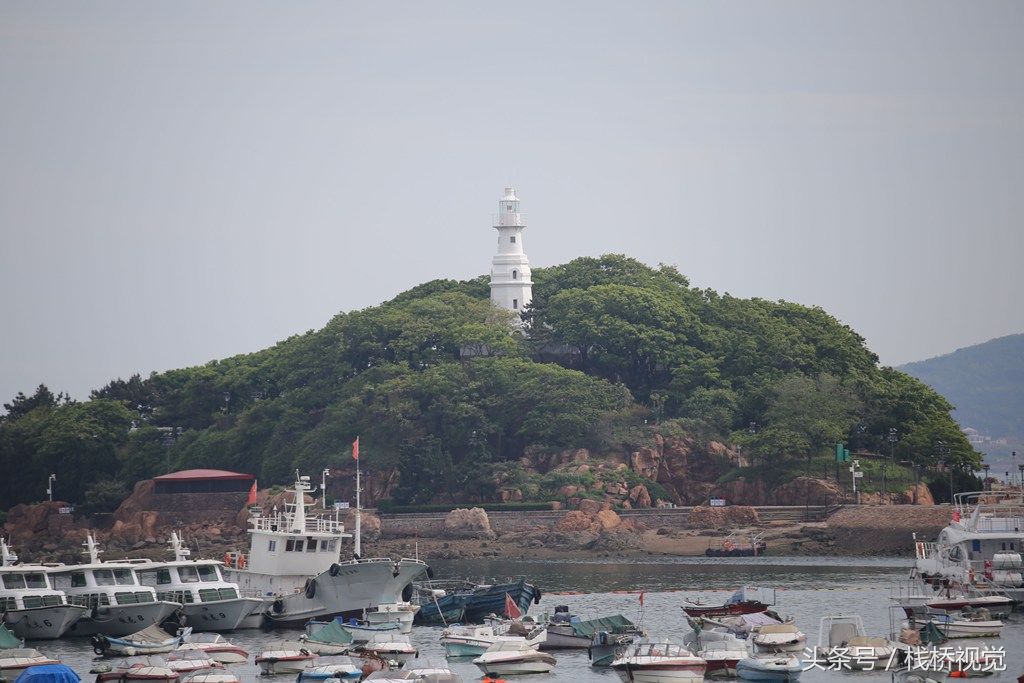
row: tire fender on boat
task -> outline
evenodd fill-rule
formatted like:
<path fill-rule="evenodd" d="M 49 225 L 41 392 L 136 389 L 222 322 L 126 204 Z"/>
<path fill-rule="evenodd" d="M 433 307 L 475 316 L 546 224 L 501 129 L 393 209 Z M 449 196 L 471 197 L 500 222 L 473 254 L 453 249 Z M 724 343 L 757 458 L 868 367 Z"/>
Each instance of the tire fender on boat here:
<path fill-rule="evenodd" d="M 541 600 L 542 595 L 542 591 L 538 588 L 535 588 L 536 592 L 533 601 L 535 605 L 539 605 L 539 603 Z"/>
<path fill-rule="evenodd" d="M 340 572 L 340 565 L 334 562 L 329 568 L 328 572 L 331 577 L 337 577 Z"/>
<path fill-rule="evenodd" d="M 278 598 L 274 602 L 272 606 L 274 613 L 279 614 L 283 611 L 283 607 L 284 607 L 282 599 Z"/>
<path fill-rule="evenodd" d="M 305 590 L 305 595 L 307 599 L 314 599 L 316 592 L 316 583 L 317 583 L 315 579 L 307 579 Z"/>

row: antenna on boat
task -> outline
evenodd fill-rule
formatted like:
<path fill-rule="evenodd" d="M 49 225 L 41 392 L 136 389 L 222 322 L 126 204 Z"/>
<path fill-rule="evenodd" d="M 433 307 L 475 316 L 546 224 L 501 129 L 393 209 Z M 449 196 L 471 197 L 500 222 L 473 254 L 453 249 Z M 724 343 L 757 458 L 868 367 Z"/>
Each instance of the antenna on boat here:
<path fill-rule="evenodd" d="M 182 543 L 181 539 L 175 531 L 172 531 L 169 542 L 175 561 L 185 561 L 191 554 L 191 550 Z"/>
<path fill-rule="evenodd" d="M 91 563 L 96 565 L 100 562 L 99 557 L 100 551 L 92 534 L 88 532 L 86 539 L 82 545 L 87 549 L 82 552 L 88 555 Z"/>
<path fill-rule="evenodd" d="M 18 556 L 10 547 L 3 536 L 0 536 L 0 566 L 14 566 L 18 561 Z"/>

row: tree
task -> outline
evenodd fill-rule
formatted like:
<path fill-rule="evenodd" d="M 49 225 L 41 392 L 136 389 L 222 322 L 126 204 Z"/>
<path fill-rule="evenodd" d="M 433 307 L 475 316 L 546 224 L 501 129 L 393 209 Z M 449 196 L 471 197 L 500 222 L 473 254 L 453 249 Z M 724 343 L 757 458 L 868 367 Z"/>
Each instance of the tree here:
<path fill-rule="evenodd" d="M 0 419 L 5 420 L 15 420 L 38 408 L 51 409 L 63 404 L 67 404 L 71 402 L 70 396 L 62 392 L 54 395 L 45 384 L 40 384 L 32 396 L 26 396 L 23 392 L 19 392 L 11 402 L 3 405 L 7 414 Z"/>

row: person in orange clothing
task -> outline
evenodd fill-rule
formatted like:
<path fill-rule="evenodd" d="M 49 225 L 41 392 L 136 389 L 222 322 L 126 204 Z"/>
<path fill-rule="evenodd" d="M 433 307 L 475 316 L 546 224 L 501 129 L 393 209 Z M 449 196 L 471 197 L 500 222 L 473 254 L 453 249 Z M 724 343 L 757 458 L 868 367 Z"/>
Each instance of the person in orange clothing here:
<path fill-rule="evenodd" d="M 481 683 L 508 683 L 504 679 L 500 678 L 497 674 L 489 673 L 485 673 Z"/>

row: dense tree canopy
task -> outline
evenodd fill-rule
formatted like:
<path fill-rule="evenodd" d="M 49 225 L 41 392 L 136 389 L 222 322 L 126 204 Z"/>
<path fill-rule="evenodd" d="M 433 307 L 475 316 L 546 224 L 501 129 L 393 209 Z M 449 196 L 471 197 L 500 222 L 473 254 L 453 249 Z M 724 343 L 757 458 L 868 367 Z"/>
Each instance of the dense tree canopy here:
<path fill-rule="evenodd" d="M 402 476 L 395 496 L 403 501 L 454 500 L 487 496 L 521 475 L 516 463 L 525 453 L 579 447 L 610 450 L 638 445 L 658 421 L 675 420 L 690 430 L 738 443 L 763 462 L 801 461 L 828 452 L 839 439 L 864 448 L 881 448 L 890 429 L 899 432 L 898 457 L 930 468 L 939 458 L 964 471 L 976 466 L 977 457 L 949 415 L 950 403 L 923 384 L 895 370 L 880 367 L 860 336 L 821 310 L 789 303 L 737 298 L 691 287 L 687 279 L 670 266 L 651 268 L 623 256 L 612 255 L 534 270 L 535 298 L 521 324 L 489 303 L 486 277 L 466 281 L 438 280 L 418 286 L 381 305 L 336 316 L 323 329 L 298 335 L 265 350 L 180 370 L 116 380 L 93 392 L 89 401 L 75 404 L 41 386 L 33 397 L 16 396 L 0 423 L 0 484 L 0 499 L 13 503 L 42 498 L 47 473 L 58 468 L 67 486 L 58 488 L 64 498 L 110 500 L 136 480 L 178 468 L 211 467 L 253 472 L 263 484 L 287 482 L 296 467 L 309 472 L 348 461 L 348 445 L 359 434 L 371 455 L 362 461 L 367 468 L 398 469 Z"/>

